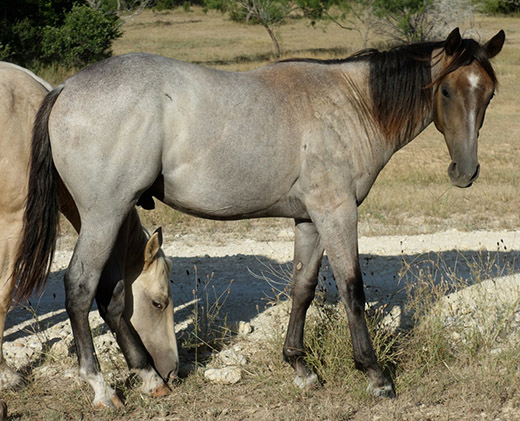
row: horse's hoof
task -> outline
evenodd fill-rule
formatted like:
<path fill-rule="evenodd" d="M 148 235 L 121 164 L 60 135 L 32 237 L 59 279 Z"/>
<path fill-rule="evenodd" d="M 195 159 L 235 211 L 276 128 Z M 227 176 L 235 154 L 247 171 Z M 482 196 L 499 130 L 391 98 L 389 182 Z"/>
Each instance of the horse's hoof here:
<path fill-rule="evenodd" d="M 120 398 L 115 394 L 110 397 L 110 399 L 111 401 L 115 407 L 120 409 L 125 407 L 124 406 L 124 405 Z"/>
<path fill-rule="evenodd" d="M 319 385 L 318 376 L 314 373 L 312 373 L 306 376 L 297 375 L 295 378 L 293 383 L 298 387 L 303 390 L 307 390 L 315 388 Z"/>
<path fill-rule="evenodd" d="M 375 386 L 371 384 L 369 384 L 367 388 L 367 392 L 371 394 L 373 396 L 377 398 L 395 398 L 396 394 L 394 388 L 392 384 L 386 384 L 382 386 Z"/>
<path fill-rule="evenodd" d="M 109 398 L 111 399 L 104 401 L 106 400 L 95 401 L 93 404 L 96 409 L 105 410 L 109 408 L 120 408 L 118 409 L 124 408 L 124 405 L 120 398 L 115 394 L 114 394 Z"/>
<path fill-rule="evenodd" d="M 149 395 L 152 397 L 157 398 L 165 396 L 170 394 L 171 391 L 169 387 L 165 384 L 164 384 L 160 386 L 151 391 Z"/>

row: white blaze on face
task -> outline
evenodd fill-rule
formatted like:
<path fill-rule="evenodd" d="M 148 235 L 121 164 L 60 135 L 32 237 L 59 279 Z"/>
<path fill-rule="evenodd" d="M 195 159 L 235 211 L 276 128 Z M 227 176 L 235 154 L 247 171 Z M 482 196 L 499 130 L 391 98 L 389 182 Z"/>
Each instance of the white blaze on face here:
<path fill-rule="evenodd" d="M 468 79 L 470 86 L 473 90 L 477 88 L 478 85 L 480 80 L 480 76 L 477 74 L 472 72 L 468 75 Z"/>
<path fill-rule="evenodd" d="M 476 73 L 473 72 L 468 75 L 468 80 L 470 87 L 470 95 L 471 101 L 469 105 L 468 121 L 469 125 L 469 132 L 471 139 L 475 139 L 476 135 L 476 111 L 477 102 L 475 97 L 473 93 L 479 85 L 480 80 L 480 76 Z"/>

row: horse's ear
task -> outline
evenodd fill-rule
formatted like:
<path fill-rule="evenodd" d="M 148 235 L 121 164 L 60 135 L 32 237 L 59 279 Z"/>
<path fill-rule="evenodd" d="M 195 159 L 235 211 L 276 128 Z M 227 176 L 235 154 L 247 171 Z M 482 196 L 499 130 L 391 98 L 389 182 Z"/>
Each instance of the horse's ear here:
<path fill-rule="evenodd" d="M 458 27 L 457 27 L 449 34 L 444 44 L 444 49 L 447 55 L 450 56 L 454 54 L 460 45 L 462 40 L 461 37 L 460 32 Z"/>
<path fill-rule="evenodd" d="M 501 30 L 483 46 L 487 54 L 488 58 L 492 58 L 496 56 L 501 50 L 504 44 L 505 40 L 505 31 Z"/>
<path fill-rule="evenodd" d="M 160 226 L 152 235 L 149 239 L 145 247 L 144 252 L 144 260 L 146 266 L 152 263 L 160 249 L 163 242 L 162 229 Z"/>

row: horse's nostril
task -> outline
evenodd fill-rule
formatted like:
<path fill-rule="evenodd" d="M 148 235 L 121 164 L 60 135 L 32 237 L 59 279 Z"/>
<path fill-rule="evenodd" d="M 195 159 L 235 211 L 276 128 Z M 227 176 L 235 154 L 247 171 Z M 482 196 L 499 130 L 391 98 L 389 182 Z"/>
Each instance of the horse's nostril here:
<path fill-rule="evenodd" d="M 176 369 L 174 370 L 173 370 L 166 376 L 165 381 L 168 384 L 172 384 L 178 381 L 178 370 Z"/>
<path fill-rule="evenodd" d="M 453 178 L 457 177 L 457 165 L 455 162 L 451 162 L 448 168 L 448 173 L 451 178 Z"/>
<path fill-rule="evenodd" d="M 479 175 L 480 167 L 480 166 L 478 163 L 475 171 L 472 177 L 471 176 L 471 181 L 473 181 L 477 179 Z"/>

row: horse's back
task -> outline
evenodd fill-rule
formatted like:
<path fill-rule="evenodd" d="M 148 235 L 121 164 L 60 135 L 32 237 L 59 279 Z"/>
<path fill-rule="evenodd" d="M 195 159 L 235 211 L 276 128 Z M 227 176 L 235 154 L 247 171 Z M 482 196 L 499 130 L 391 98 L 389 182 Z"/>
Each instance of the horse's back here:
<path fill-rule="evenodd" d="M 294 109 L 288 113 L 286 96 L 257 72 L 225 72 L 149 54 L 133 54 L 111 58 L 88 68 L 68 80 L 50 116 L 49 127 L 56 166 L 73 194 L 87 178 L 93 183 L 103 182 L 108 188 L 107 179 L 119 180 L 112 188 L 126 182 L 128 190 L 141 191 L 147 188 L 161 173 L 164 177 L 164 200 L 172 206 L 203 216 L 222 218 L 240 217 L 270 207 L 287 195 L 298 175 L 303 124 L 293 120 L 305 115 L 306 109 Z M 89 164 L 90 168 L 77 169 L 77 161 Z M 74 198 L 79 205 L 83 201 L 79 196 Z"/>
<path fill-rule="evenodd" d="M 33 121 L 42 100 L 47 92 L 46 88 L 36 79 L 32 76 L 30 72 L 9 63 L 0 62 L 0 151 L 0 181 L 0 212 L 5 213 L 16 212 L 23 209 L 25 201 L 26 183 L 19 180 L 27 180 L 30 155 L 30 143 Z"/>

